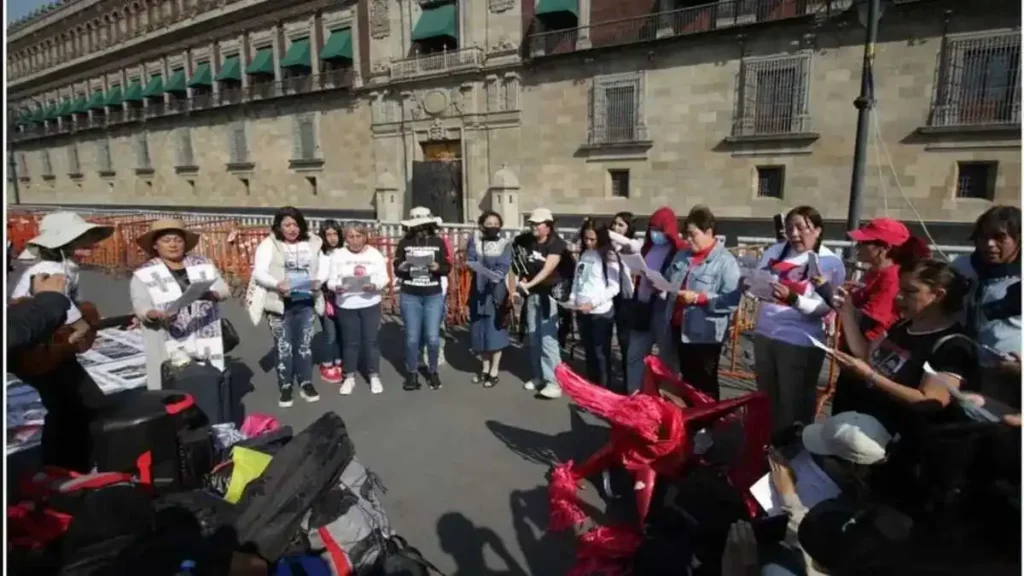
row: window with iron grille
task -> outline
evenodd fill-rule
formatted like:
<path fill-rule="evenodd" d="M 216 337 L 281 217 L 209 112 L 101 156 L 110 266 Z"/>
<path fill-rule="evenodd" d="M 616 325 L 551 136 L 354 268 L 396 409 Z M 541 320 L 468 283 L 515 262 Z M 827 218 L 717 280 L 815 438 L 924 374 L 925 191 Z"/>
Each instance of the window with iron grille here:
<path fill-rule="evenodd" d="M 975 199 L 994 200 L 995 185 L 998 166 L 998 162 L 959 162 L 956 195 L 960 199 Z"/>
<path fill-rule="evenodd" d="M 102 140 L 97 143 L 97 159 L 101 172 L 112 172 L 112 161 L 109 144 L 108 140 Z"/>
<path fill-rule="evenodd" d="M 1015 125 L 1020 123 L 1020 31 L 980 35 L 972 35 L 947 38 L 943 48 L 934 104 L 931 116 L 931 125 L 941 127 L 989 125 Z"/>
<path fill-rule="evenodd" d="M 151 168 L 151 162 L 147 136 L 144 132 L 137 135 L 135 144 L 136 152 L 137 168 L 142 169 L 147 169 Z"/>
<path fill-rule="evenodd" d="M 612 197 L 623 198 L 629 198 L 630 194 L 630 173 L 628 169 L 613 169 L 608 171 L 610 179 L 610 191 Z"/>
<path fill-rule="evenodd" d="M 53 172 L 52 167 L 50 154 L 49 150 L 41 150 L 41 155 L 42 177 L 48 177 L 53 176 Z"/>
<path fill-rule="evenodd" d="M 77 175 L 81 173 L 79 155 L 77 145 L 72 144 L 67 148 L 68 160 L 68 174 Z"/>
<path fill-rule="evenodd" d="M 785 166 L 759 166 L 757 169 L 757 198 L 771 198 L 782 199 L 785 176 Z"/>
<path fill-rule="evenodd" d="M 229 132 L 230 163 L 235 164 L 240 164 L 247 163 L 249 158 L 247 140 L 246 125 L 242 121 L 231 125 Z"/>
<path fill-rule="evenodd" d="M 177 166 L 182 167 L 190 167 L 195 165 L 191 134 L 190 128 L 180 128 L 177 132 Z"/>
<path fill-rule="evenodd" d="M 733 136 L 764 136 L 806 133 L 810 131 L 809 112 L 809 87 L 810 53 L 794 55 L 764 57 L 744 59 L 741 63 L 740 84 L 736 115 L 734 121 Z"/>
<path fill-rule="evenodd" d="M 595 78 L 590 97 L 590 118 L 588 136 L 588 143 L 594 145 L 639 142 L 646 140 L 646 132 L 644 120 L 644 110 L 643 77 L 642 73 L 636 72 Z"/>
<path fill-rule="evenodd" d="M 294 144 L 293 159 L 298 160 L 315 160 L 319 158 L 316 134 L 315 117 L 311 115 L 295 116 L 294 131 Z"/>

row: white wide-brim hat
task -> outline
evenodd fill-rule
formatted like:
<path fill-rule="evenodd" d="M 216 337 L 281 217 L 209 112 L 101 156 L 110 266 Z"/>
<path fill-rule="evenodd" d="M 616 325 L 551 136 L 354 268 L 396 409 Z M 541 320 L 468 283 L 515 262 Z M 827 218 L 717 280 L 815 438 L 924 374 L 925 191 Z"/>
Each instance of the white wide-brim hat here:
<path fill-rule="evenodd" d="M 430 224 L 435 224 L 440 225 L 443 221 L 441 218 L 433 216 L 429 208 L 423 207 L 414 207 L 410 212 L 409 219 L 400 221 L 400 224 L 407 228 L 413 228 Z"/>
<path fill-rule="evenodd" d="M 28 241 L 26 248 L 18 258 L 24 260 L 30 260 L 39 258 L 37 248 L 58 249 L 88 235 L 93 242 L 99 242 L 112 235 L 115 227 L 90 223 L 85 221 L 80 215 L 72 212 L 55 212 L 45 216 L 40 224 L 40 234 Z"/>

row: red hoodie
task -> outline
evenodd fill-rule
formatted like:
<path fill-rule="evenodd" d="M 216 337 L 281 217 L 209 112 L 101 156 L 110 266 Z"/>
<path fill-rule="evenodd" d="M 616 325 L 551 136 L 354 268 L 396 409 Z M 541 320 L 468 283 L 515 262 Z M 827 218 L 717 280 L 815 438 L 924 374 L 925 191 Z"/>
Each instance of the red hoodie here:
<path fill-rule="evenodd" d="M 675 252 L 686 249 L 686 243 L 680 236 L 678 228 L 678 221 L 676 215 L 672 209 L 668 207 L 662 207 L 655 211 L 650 217 L 644 242 L 641 252 L 645 257 L 652 245 L 650 237 L 650 231 L 652 227 L 657 227 L 663 231 L 668 239 L 675 245 Z"/>

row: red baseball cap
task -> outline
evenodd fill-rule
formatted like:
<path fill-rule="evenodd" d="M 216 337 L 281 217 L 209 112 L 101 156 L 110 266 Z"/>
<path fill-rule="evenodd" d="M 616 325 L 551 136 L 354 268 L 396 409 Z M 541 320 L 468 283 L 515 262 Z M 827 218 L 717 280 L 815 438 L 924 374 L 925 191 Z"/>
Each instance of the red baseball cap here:
<path fill-rule="evenodd" d="M 867 224 L 856 230 L 849 232 L 848 235 L 854 242 L 870 242 L 874 241 L 881 242 L 893 247 L 902 245 L 909 239 L 910 235 L 909 231 L 903 223 L 897 220 L 889 218 L 877 218 L 871 220 Z"/>

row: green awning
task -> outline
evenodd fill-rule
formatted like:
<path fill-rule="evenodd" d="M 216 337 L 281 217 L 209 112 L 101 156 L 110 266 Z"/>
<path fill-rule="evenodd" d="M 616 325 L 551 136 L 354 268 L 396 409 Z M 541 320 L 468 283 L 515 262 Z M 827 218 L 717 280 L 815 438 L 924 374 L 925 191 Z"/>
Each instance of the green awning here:
<path fill-rule="evenodd" d="M 411 40 L 418 41 L 441 37 L 458 38 L 457 32 L 458 28 L 457 24 L 456 3 L 437 6 L 423 10 L 413 30 Z"/>
<path fill-rule="evenodd" d="M 163 79 L 161 74 L 153 74 L 143 90 L 142 94 L 142 98 L 158 96 L 161 95 L 164 91 Z"/>
<path fill-rule="evenodd" d="M 320 52 L 319 56 L 321 60 L 345 59 L 349 60 L 353 60 L 352 33 L 350 27 L 331 31 L 329 38 Z"/>
<path fill-rule="evenodd" d="M 188 87 L 205 86 L 212 86 L 212 76 L 209 62 L 200 62 L 197 66 L 193 73 L 192 77 L 187 84 Z"/>
<path fill-rule="evenodd" d="M 240 59 L 238 55 L 234 55 L 225 59 L 222 63 L 220 72 L 216 75 L 215 80 L 219 81 L 223 81 L 227 80 L 232 81 L 241 81 L 241 70 Z"/>
<path fill-rule="evenodd" d="M 70 108 L 69 113 L 75 114 L 76 113 L 85 113 L 88 109 L 88 100 L 84 94 L 79 94 L 79 96 L 75 99 Z"/>
<path fill-rule="evenodd" d="M 66 98 L 61 101 L 58 107 L 56 112 L 56 116 L 60 117 L 69 115 L 72 102 L 71 98 Z"/>
<path fill-rule="evenodd" d="M 55 102 L 51 102 L 47 108 L 44 114 L 44 120 L 51 120 L 57 118 L 58 104 Z"/>
<path fill-rule="evenodd" d="M 569 13 L 578 18 L 578 0 L 539 0 L 535 13 L 536 16 L 540 16 L 559 13 Z"/>
<path fill-rule="evenodd" d="M 266 47 L 258 50 L 249 65 L 245 68 L 245 73 L 251 75 L 265 75 L 274 76 L 273 51 L 272 47 Z"/>
<path fill-rule="evenodd" d="M 185 73 L 183 68 L 178 68 L 172 71 L 172 74 L 164 88 L 164 92 L 182 93 L 186 92 L 186 86 Z"/>
<path fill-rule="evenodd" d="M 101 91 L 94 92 L 89 100 L 87 105 L 90 110 L 100 109 L 104 108 L 106 99 L 104 93 Z"/>
<path fill-rule="evenodd" d="M 107 91 L 106 105 L 113 107 L 120 107 L 123 101 L 122 91 L 120 85 L 114 85 Z"/>
<path fill-rule="evenodd" d="M 32 116 L 32 121 L 39 123 L 43 122 L 46 114 L 46 110 L 45 106 L 41 105 L 37 108 L 36 108 Z"/>
<path fill-rule="evenodd" d="M 308 38 L 293 40 L 281 62 L 281 67 L 285 67 L 289 68 L 294 67 L 311 68 L 310 45 Z"/>
<path fill-rule="evenodd" d="M 133 79 L 130 83 L 124 94 L 124 100 L 132 102 L 141 102 L 143 99 L 143 88 L 139 79 Z"/>

